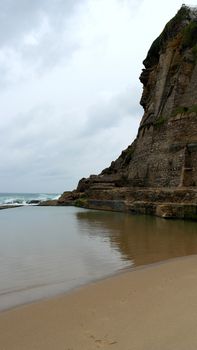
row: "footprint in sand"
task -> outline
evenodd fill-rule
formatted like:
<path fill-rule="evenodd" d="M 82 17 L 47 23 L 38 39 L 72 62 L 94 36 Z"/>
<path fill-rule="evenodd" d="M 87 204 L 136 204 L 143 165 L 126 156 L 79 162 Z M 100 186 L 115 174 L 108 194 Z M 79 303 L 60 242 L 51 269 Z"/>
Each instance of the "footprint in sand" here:
<path fill-rule="evenodd" d="M 93 335 L 89 335 L 89 339 L 90 337 L 94 343 L 95 344 L 97 348 L 103 348 L 101 347 L 111 346 L 117 344 L 117 341 L 113 340 L 111 340 L 107 339 L 107 337 L 106 335 L 104 339 L 99 339 L 97 338 Z"/>

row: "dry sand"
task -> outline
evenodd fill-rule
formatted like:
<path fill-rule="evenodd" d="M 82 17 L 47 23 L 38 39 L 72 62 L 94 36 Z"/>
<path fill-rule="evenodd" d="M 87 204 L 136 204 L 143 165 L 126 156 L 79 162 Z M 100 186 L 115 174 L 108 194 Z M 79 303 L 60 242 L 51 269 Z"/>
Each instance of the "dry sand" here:
<path fill-rule="evenodd" d="M 67 295 L 0 313 L 0 350 L 83 350 L 105 349 L 122 350 L 197 350 L 197 256 L 187 258 L 178 259 L 161 264 L 138 269 L 132 272 L 127 272 L 82 288 Z"/>

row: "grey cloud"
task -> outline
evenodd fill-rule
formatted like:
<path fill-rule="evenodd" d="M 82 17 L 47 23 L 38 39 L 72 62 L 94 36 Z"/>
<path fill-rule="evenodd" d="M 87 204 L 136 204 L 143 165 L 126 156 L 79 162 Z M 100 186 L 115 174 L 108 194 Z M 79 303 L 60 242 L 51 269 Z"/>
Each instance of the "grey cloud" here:
<path fill-rule="evenodd" d="M 9 178 L 14 179 L 9 185 L 11 192 L 11 186 L 17 186 L 18 181 L 23 185 L 23 179 L 31 179 L 41 186 L 45 187 L 45 182 L 54 179 L 54 184 L 59 183 L 65 183 L 67 177 L 73 182 L 69 169 L 72 162 L 76 157 L 77 151 L 76 147 L 72 147 L 75 136 L 75 131 L 67 128 L 67 119 L 69 116 L 65 114 L 59 114 L 53 106 L 49 105 L 42 105 L 34 108 L 25 113 L 18 114 L 0 128 L 1 138 L 0 160 L 1 158 L 0 170 L 1 180 L 1 185 L 5 182 L 9 183 Z"/>
<path fill-rule="evenodd" d="M 113 107 L 113 112 L 117 107 L 116 123 L 114 123 L 117 127 L 112 129 L 110 125 L 106 121 L 103 129 L 98 123 L 96 130 L 91 134 L 90 129 L 96 126 L 94 125 L 89 126 L 89 134 L 84 137 L 80 131 L 80 126 L 75 125 L 72 130 L 68 125 L 67 118 L 68 117 L 75 121 L 75 112 L 73 115 L 59 114 L 53 106 L 48 105 L 38 106 L 30 110 L 26 113 L 16 115 L 14 119 L 1 128 L 0 170 L 1 182 L 1 187 L 5 183 L 8 188 L 9 185 L 9 191 L 15 191 L 14 188 L 20 191 L 36 191 L 49 191 L 54 192 L 73 189 L 81 177 L 88 176 L 91 172 L 96 173 L 100 172 L 104 166 L 109 164 L 131 140 L 131 132 L 125 133 L 125 129 L 120 125 L 117 126 L 119 116 L 121 118 L 124 111 L 128 116 L 128 120 L 133 118 L 130 114 L 131 110 L 137 114 L 133 104 L 133 110 L 128 102 L 125 108 L 121 105 L 131 97 L 128 91 L 126 94 L 120 94 L 118 99 L 114 100 L 115 107 Z M 110 113 L 110 105 L 105 111 Z M 124 142 L 121 141 L 122 137 L 121 134 L 124 134 Z M 107 116 L 106 114 L 103 118 L 103 122 Z M 110 114 L 110 121 L 112 117 Z"/>
<path fill-rule="evenodd" d="M 11 42 L 15 42 L 21 38 L 25 33 L 29 32 L 34 28 L 40 25 L 44 18 L 48 18 L 52 25 L 57 25 L 57 23 L 61 24 L 65 20 L 80 1 L 81 0 L 28 0 L 1 0 L 0 5 L 0 45 L 10 45 Z"/>
<path fill-rule="evenodd" d="M 100 104 L 96 104 L 90 108 L 87 121 L 83 131 L 82 132 L 83 136 L 93 135 L 105 129 L 112 128 L 122 122 L 124 118 L 129 116 L 131 118 L 139 117 L 142 113 L 142 108 L 140 107 L 138 102 L 141 91 L 139 88 L 135 87 L 132 91 L 130 88 L 122 92 L 118 95 L 113 96 L 113 97 L 106 101 L 101 101 Z"/>
<path fill-rule="evenodd" d="M 1 96 L 0 135 L 1 135 L 0 161 L 1 191 L 45 191 L 56 192 L 74 188 L 81 177 L 100 172 L 105 167 L 109 165 L 132 140 L 136 133 L 136 126 L 142 111 L 138 103 L 141 89 L 136 87 L 120 92 L 132 80 L 130 68 L 123 79 L 117 75 L 117 79 L 111 80 L 115 64 L 105 63 L 100 62 L 98 51 L 102 54 L 104 59 L 105 49 L 97 40 L 97 34 L 94 43 L 90 40 L 88 48 L 79 48 L 80 55 L 71 57 L 73 52 L 78 48 L 79 30 L 89 18 L 85 8 L 81 9 L 82 4 L 86 3 L 90 0 L 0 0 L 0 61 L 1 87 L 7 87 L 0 90 Z M 117 61 L 117 68 L 124 77 L 127 63 L 122 71 L 125 60 L 120 58 L 120 62 Z M 111 94 L 115 89 L 118 93 L 109 99 L 101 98 L 98 102 L 98 97 L 104 94 L 105 90 Z M 99 74 L 95 74 L 89 65 L 94 67 L 94 60 L 98 61 L 97 66 Z M 80 26 L 76 28 L 76 37 L 73 33 L 78 18 Z M 107 58 L 113 61 L 113 49 Z M 87 107 L 91 100 L 92 106 L 86 115 Z M 73 59 L 74 64 L 67 65 L 69 58 Z M 128 46 L 128 40 L 125 39 L 125 45 Z M 103 0 L 103 10 L 105 7 L 105 0 Z M 87 86 L 84 78 L 87 75 Z M 65 75 L 64 80 L 60 78 Z"/>
<path fill-rule="evenodd" d="M 86 0 L 7 0 L 1 0 L 0 5 L 0 55 L 1 87 L 5 86 L 10 82 L 14 81 L 16 74 L 21 79 L 23 75 L 27 80 L 29 75 L 34 74 L 40 75 L 51 68 L 62 60 L 66 61 L 77 48 L 78 44 L 72 39 L 72 25 L 68 22 L 80 3 L 80 5 Z"/>

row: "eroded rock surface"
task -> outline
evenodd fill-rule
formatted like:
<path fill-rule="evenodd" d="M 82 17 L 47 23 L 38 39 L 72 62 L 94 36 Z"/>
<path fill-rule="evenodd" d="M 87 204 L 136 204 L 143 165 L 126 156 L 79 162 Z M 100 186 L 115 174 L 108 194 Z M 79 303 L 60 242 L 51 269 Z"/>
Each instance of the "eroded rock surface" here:
<path fill-rule="evenodd" d="M 65 192 L 58 201 L 59 206 L 70 203 L 91 208 L 126 211 L 137 213 L 145 213 L 157 215 L 164 217 L 197 218 L 197 10 L 183 5 L 176 15 L 166 26 L 161 34 L 153 43 L 143 63 L 144 67 L 140 79 L 143 85 L 143 94 L 140 102 L 144 109 L 144 114 L 142 118 L 136 139 L 127 149 L 122 152 L 119 158 L 111 163 L 110 167 L 103 170 L 101 174 L 81 179 L 76 190 L 72 192 Z"/>

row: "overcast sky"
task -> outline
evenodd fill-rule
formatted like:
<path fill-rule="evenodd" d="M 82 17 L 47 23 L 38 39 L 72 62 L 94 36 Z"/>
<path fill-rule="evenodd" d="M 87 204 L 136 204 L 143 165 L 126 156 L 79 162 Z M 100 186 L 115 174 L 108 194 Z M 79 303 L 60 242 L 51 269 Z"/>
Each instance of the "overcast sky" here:
<path fill-rule="evenodd" d="M 0 157 L 0 192 L 60 192 L 75 188 L 80 178 L 98 173 L 115 159 L 134 139 L 143 111 L 139 104 L 142 88 L 138 78 L 143 67 L 142 63 L 153 40 L 159 35 L 167 21 L 173 17 L 182 4 L 182 0 L 168 0 L 164 1 L 152 0 L 0 0 L 0 136 L 1 140 Z"/>

